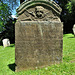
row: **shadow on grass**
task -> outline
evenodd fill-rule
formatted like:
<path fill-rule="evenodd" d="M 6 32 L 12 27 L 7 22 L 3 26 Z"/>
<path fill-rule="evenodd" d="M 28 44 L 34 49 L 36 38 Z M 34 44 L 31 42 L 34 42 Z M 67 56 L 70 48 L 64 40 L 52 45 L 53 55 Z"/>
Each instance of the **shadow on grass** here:
<path fill-rule="evenodd" d="M 15 71 L 16 64 L 14 62 L 13 64 L 9 64 L 8 67 L 13 71 Z"/>
<path fill-rule="evenodd" d="M 75 37 L 67 37 L 70 38 L 75 38 Z"/>
<path fill-rule="evenodd" d="M 8 47 L 15 47 L 15 44 L 12 44 Z"/>

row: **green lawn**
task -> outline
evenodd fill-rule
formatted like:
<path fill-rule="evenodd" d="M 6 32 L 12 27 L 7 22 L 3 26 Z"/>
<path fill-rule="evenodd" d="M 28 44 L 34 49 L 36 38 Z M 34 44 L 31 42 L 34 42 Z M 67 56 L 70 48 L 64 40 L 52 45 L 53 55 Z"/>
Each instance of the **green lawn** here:
<path fill-rule="evenodd" d="M 65 34 L 63 37 L 63 63 L 57 65 L 53 65 L 48 67 L 36 70 L 31 70 L 18 72 L 14 72 L 15 63 L 14 65 L 15 61 L 15 45 L 13 44 L 12 43 L 10 47 L 3 48 L 3 46 L 0 46 L 0 75 L 75 75 L 75 40 L 74 35 L 70 34 Z"/>

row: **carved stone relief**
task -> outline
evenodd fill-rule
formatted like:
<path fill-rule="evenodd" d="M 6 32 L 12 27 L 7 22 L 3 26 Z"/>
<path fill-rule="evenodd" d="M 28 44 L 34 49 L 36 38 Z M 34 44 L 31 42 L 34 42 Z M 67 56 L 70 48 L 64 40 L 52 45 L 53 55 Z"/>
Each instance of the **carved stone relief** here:
<path fill-rule="evenodd" d="M 49 10 L 45 8 L 42 6 L 37 6 L 34 8 L 32 8 L 24 11 L 24 16 L 26 17 L 22 19 L 20 18 L 22 21 L 60 21 L 59 17 L 57 16 L 56 15 L 52 10 Z"/>

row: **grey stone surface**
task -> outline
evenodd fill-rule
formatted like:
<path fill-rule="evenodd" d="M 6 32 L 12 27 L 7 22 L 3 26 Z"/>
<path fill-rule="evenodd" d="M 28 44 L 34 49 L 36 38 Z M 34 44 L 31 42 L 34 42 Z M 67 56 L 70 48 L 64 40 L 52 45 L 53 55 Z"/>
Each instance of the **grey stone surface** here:
<path fill-rule="evenodd" d="M 63 34 L 62 27 L 63 29 L 62 23 L 58 22 L 51 22 L 45 21 L 39 22 L 35 21 L 37 22 L 32 21 L 34 22 L 27 22 L 19 21 L 21 22 L 17 22 L 16 25 L 16 33 L 15 37 L 16 35 L 15 41 L 16 39 L 15 43 L 16 47 L 15 55 L 16 59 L 15 62 L 17 65 L 16 71 L 24 69 L 26 70 L 27 69 L 35 69 L 37 66 L 37 68 L 47 66 L 52 64 L 59 63 L 62 61 L 62 44 L 63 38 L 62 40 Z"/>
<path fill-rule="evenodd" d="M 60 15 L 59 17 L 61 10 L 59 9 L 61 9 L 54 1 L 53 3 L 49 1 L 39 0 L 41 1 L 37 0 L 39 1 L 35 0 L 37 1 L 31 1 L 23 2 L 19 8 L 18 7 L 17 11 L 19 15 L 18 19 L 15 25 L 15 64 L 17 65 L 16 67 L 16 71 L 18 71 L 32 69 L 40 68 L 48 66 L 52 64 L 54 64 L 62 62 L 62 57 L 63 41 L 63 24 L 60 19 Z"/>

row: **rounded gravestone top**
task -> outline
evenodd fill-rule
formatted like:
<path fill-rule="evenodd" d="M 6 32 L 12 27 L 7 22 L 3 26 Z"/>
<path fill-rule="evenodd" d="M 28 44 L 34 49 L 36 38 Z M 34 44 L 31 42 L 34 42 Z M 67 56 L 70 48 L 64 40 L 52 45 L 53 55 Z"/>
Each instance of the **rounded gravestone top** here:
<path fill-rule="evenodd" d="M 74 26 L 72 27 L 75 27 L 75 23 Z"/>
<path fill-rule="evenodd" d="M 48 6 L 48 8 L 50 8 L 56 12 L 56 13 L 60 15 L 62 10 L 60 6 L 56 3 L 54 1 L 46 0 L 27 0 L 23 2 L 16 11 L 18 12 L 18 15 L 22 14 L 25 10 L 29 8 L 37 5 Z"/>
<path fill-rule="evenodd" d="M 73 26 L 73 32 L 75 35 L 75 23 Z"/>

